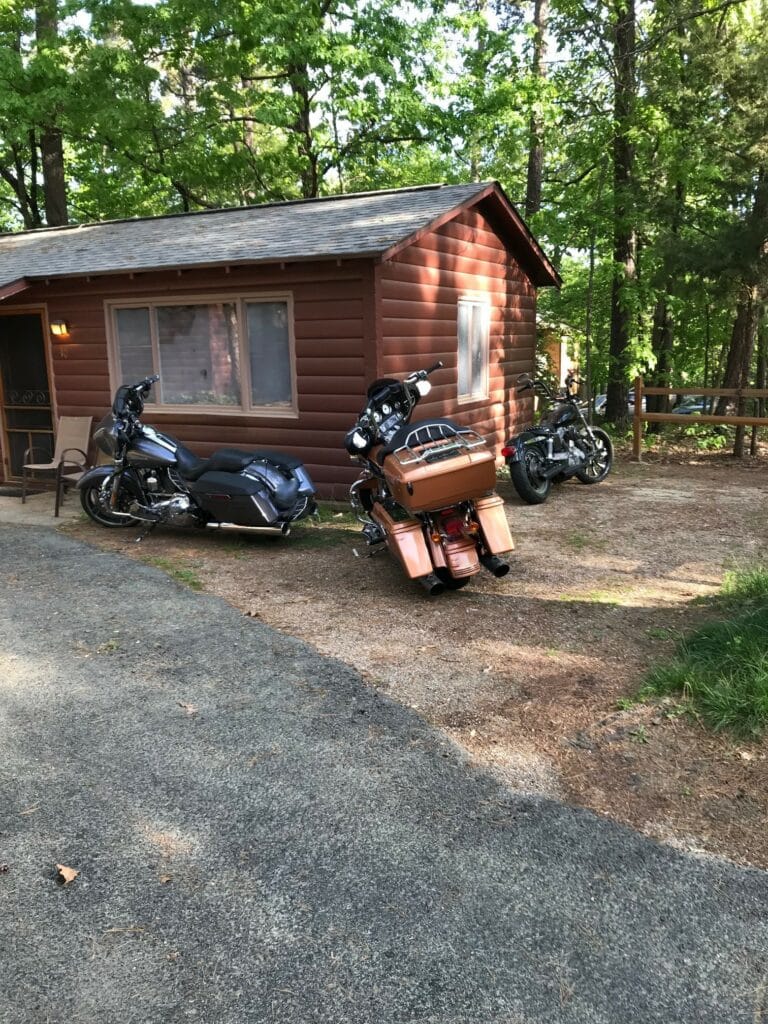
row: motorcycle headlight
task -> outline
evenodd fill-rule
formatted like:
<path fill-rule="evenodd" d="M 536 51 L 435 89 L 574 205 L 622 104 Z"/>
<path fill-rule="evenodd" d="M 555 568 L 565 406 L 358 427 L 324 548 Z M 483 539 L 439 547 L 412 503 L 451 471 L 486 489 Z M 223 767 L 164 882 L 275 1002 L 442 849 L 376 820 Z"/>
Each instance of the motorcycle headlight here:
<path fill-rule="evenodd" d="M 420 380 L 416 382 L 416 387 L 419 393 L 422 398 L 426 396 L 431 391 L 432 387 L 431 383 L 426 380 Z"/>

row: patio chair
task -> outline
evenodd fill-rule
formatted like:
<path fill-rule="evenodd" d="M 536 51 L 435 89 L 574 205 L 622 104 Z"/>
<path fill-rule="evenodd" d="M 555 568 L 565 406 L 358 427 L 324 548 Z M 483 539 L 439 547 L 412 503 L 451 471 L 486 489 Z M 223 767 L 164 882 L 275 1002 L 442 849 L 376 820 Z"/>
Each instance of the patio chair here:
<path fill-rule="evenodd" d="M 53 473 L 56 493 L 55 515 L 58 515 L 63 487 L 77 479 L 87 469 L 92 417 L 81 417 L 61 416 L 58 421 L 54 453 L 50 462 L 42 462 L 36 463 L 28 460 L 34 458 L 35 449 L 31 447 L 25 451 L 22 473 L 22 504 L 26 501 L 27 486 L 29 475 L 37 473 Z"/>

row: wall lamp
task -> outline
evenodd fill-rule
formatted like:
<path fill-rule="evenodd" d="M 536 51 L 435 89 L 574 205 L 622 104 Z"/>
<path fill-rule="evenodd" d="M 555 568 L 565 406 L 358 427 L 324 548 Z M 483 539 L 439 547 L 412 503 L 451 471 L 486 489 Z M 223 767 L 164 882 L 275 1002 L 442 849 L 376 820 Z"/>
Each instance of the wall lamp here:
<path fill-rule="evenodd" d="M 60 319 L 50 320 L 50 332 L 55 338 L 66 339 L 70 337 L 70 326 L 68 322 Z"/>

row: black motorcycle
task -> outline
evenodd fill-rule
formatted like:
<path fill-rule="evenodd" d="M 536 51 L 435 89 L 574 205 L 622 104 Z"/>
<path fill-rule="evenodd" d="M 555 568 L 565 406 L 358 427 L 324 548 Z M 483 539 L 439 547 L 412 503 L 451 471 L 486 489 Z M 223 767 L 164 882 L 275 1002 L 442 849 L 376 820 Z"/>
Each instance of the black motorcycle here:
<path fill-rule="evenodd" d="M 530 505 L 544 502 L 548 496 L 553 481 L 562 481 L 574 476 L 583 484 L 594 484 L 603 480 L 609 474 L 613 460 L 613 447 L 610 437 L 604 430 L 590 426 L 575 395 L 571 393 L 576 380 L 568 377 L 565 394 L 554 394 L 545 381 L 523 374 L 518 379 L 517 393 L 533 390 L 549 399 L 554 404 L 541 418 L 538 425 L 527 429 L 509 440 L 502 450 L 510 471 L 511 480 L 519 496 Z"/>
<path fill-rule="evenodd" d="M 93 467 L 78 482 L 82 507 L 92 520 L 105 528 L 144 525 L 146 533 L 158 524 L 205 527 L 213 529 L 288 534 L 291 523 L 315 512 L 314 485 L 299 458 L 264 450 L 221 449 L 207 459 L 201 459 L 171 437 L 141 423 L 144 402 L 158 376 L 152 376 L 132 385 L 122 385 L 116 393 L 111 411 L 100 423 L 93 438 L 100 449 L 112 459 L 112 464 Z"/>

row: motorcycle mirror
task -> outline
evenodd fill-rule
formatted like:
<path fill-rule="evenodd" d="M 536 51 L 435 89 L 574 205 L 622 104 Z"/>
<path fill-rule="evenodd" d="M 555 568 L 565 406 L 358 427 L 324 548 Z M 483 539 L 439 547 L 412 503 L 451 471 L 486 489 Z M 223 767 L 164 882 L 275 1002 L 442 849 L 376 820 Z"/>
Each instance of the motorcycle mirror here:
<path fill-rule="evenodd" d="M 431 390 L 432 386 L 430 382 L 426 380 L 420 380 L 416 382 L 416 387 L 419 393 L 422 398 L 426 396 Z"/>
<path fill-rule="evenodd" d="M 516 378 L 516 383 L 521 384 L 526 384 L 531 382 L 531 376 L 527 373 L 522 373 Z"/>

